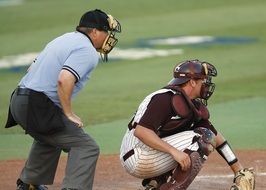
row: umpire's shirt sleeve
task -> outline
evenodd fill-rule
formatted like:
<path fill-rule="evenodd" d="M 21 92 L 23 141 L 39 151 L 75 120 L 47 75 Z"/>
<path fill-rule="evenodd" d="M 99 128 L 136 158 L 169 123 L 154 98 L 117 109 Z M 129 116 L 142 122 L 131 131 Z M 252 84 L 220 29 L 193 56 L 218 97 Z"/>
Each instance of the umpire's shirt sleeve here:
<path fill-rule="evenodd" d="M 79 85 L 78 82 L 80 82 L 81 87 L 85 85 L 83 84 L 88 80 L 93 69 L 97 66 L 99 58 L 97 53 L 95 49 L 91 46 L 92 47 L 85 47 L 78 49 L 74 50 L 66 60 L 62 68 L 63 69 L 67 70 L 73 74 L 75 76 L 76 80 L 76 85 Z"/>

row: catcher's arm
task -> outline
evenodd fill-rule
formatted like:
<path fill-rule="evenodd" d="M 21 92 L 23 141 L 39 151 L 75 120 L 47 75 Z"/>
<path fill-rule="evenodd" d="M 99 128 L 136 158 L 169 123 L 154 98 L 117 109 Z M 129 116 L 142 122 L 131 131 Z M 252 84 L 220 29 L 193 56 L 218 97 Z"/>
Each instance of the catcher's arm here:
<path fill-rule="evenodd" d="M 243 167 L 232 150 L 230 146 L 221 134 L 220 135 L 219 131 L 216 137 L 216 145 L 217 143 L 216 149 L 220 155 L 224 158 L 234 173 L 235 174 L 232 186 L 231 186 L 230 190 L 254 190 L 255 188 L 255 176 L 253 168 L 243 168 Z"/>
<path fill-rule="evenodd" d="M 222 134 L 218 132 L 216 138 L 216 149 L 219 154 L 224 158 L 230 167 L 231 169 L 234 173 L 235 175 L 239 170 L 243 169 L 243 167 L 238 160 L 236 156 L 228 143 L 222 135 Z"/>

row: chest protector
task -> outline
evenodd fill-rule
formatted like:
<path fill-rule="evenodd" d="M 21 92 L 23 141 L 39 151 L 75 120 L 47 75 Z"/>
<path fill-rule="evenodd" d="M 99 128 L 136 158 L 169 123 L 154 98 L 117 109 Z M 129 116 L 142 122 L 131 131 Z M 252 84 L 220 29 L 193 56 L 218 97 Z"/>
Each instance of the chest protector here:
<path fill-rule="evenodd" d="M 176 86 L 168 86 L 164 88 L 170 89 L 176 91 L 176 92 L 177 93 L 172 96 L 171 104 L 172 102 L 172 108 L 177 116 L 174 116 L 168 121 L 158 129 L 157 133 L 161 138 L 167 136 L 175 134 L 184 131 L 189 130 L 193 130 L 196 126 L 197 123 L 202 120 L 208 120 L 209 118 L 209 112 L 206 106 L 199 100 L 190 100 L 183 90 Z"/>

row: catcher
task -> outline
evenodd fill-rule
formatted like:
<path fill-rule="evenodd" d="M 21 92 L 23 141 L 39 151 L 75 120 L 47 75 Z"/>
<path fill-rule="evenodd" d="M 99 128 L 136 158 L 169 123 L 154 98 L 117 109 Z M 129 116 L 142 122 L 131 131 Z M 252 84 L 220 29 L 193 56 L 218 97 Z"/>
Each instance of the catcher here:
<path fill-rule="evenodd" d="M 167 86 L 150 94 L 142 101 L 132 119 L 129 123 L 127 131 L 123 138 L 120 153 L 120 158 L 122 165 L 128 173 L 136 177 L 143 179 L 142 184 L 146 190 L 183 190 L 187 189 L 199 172 L 210 153 L 216 149 L 229 165 L 235 175 L 231 190 L 253 190 L 255 185 L 254 171 L 248 168 L 243 168 L 226 139 L 215 128 L 209 120 L 210 115 L 207 106 L 207 101 L 214 92 L 215 85 L 212 81 L 213 77 L 217 76 L 217 70 L 212 64 L 196 60 L 187 60 L 175 66 L 173 72 L 174 78 L 169 82 Z"/>

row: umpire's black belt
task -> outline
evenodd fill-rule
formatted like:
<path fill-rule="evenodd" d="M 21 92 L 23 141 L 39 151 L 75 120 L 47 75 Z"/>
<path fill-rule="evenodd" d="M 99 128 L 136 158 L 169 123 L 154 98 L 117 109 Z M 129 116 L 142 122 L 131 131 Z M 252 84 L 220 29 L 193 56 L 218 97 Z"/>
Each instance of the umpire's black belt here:
<path fill-rule="evenodd" d="M 134 149 L 132 149 L 126 153 L 123 157 L 124 162 L 125 161 L 133 155 L 134 155 Z"/>
<path fill-rule="evenodd" d="M 17 95 L 30 95 L 30 94 L 32 90 L 31 89 L 18 87 L 16 90 L 17 91 Z"/>

